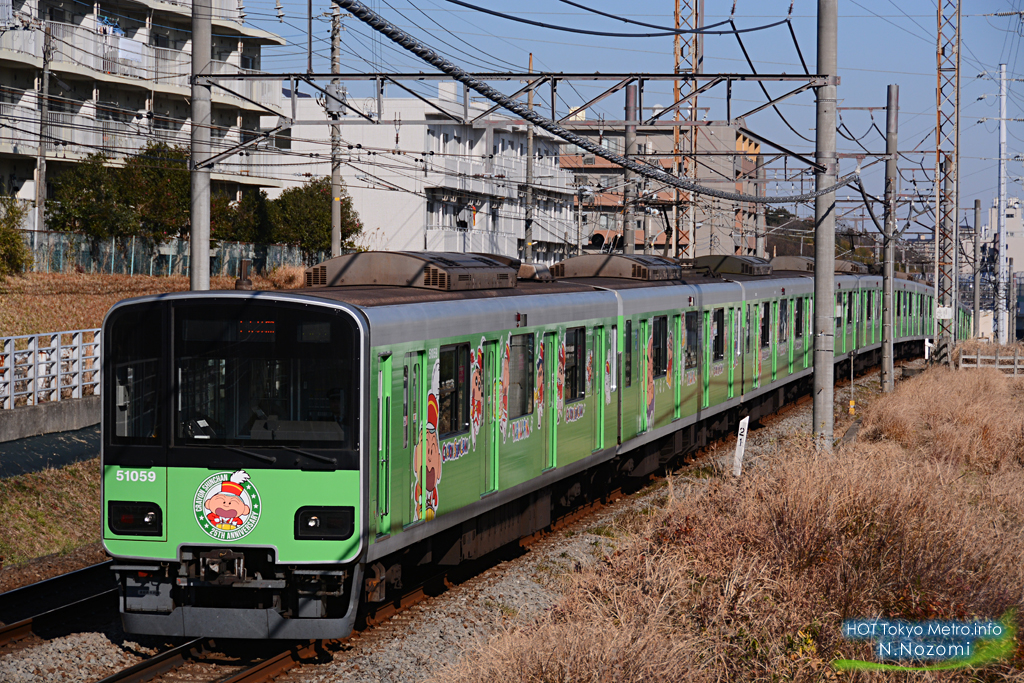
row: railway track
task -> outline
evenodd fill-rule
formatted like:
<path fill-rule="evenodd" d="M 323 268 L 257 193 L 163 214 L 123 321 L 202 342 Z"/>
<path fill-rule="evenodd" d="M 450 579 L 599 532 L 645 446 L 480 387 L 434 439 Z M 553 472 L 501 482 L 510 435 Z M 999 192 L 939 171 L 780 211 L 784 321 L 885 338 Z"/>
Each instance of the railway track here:
<path fill-rule="evenodd" d="M 0 647 L 54 627 L 96 614 L 105 608 L 117 610 L 117 588 L 110 568 L 112 561 L 107 561 L 0 594 Z"/>

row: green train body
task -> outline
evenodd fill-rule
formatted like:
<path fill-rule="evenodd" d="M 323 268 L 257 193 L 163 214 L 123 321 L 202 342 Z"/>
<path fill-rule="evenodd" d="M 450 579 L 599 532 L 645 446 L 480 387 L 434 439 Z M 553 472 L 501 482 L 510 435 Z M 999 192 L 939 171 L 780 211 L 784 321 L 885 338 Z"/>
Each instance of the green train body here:
<path fill-rule="evenodd" d="M 126 301 L 113 308 L 103 326 L 103 539 L 120 581 L 122 618 L 128 632 L 250 638 L 327 638 L 348 635 L 360 603 L 392 600 L 423 564 L 456 564 L 547 526 L 558 509 L 586 492 L 598 468 L 643 477 L 663 463 L 665 452 L 696 447 L 708 433 L 702 425 L 731 429 L 739 415 L 777 409 L 787 394 L 813 374 L 813 279 L 797 273 L 713 278 L 652 257 L 635 257 L 634 266 L 667 272 L 674 280 L 580 277 L 458 290 L 351 284 L 311 287 L 295 292 L 226 292 L 186 293 Z M 836 274 L 836 365 L 879 354 L 881 334 L 881 277 Z M 932 293 L 920 283 L 896 282 L 895 319 L 898 348 L 918 348 L 932 334 Z M 465 254 L 408 254 L 428 281 L 432 261 L 476 278 Z M 475 256 L 490 277 L 504 269 L 493 260 Z M 958 334 L 968 335 L 970 317 L 959 312 Z"/>

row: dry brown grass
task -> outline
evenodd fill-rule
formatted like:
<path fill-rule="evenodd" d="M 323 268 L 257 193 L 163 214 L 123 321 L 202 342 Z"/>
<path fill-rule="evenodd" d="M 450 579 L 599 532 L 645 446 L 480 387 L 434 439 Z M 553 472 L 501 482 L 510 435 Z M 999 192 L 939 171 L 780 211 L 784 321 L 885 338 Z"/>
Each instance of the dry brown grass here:
<path fill-rule="evenodd" d="M 189 290 L 189 279 L 183 276 L 160 277 L 69 273 L 31 273 L 23 276 L 10 278 L 0 286 L 0 337 L 99 327 L 108 309 L 119 301 L 128 298 L 169 292 Z M 254 288 L 268 290 L 302 287 L 304 269 L 296 267 L 284 267 L 273 271 L 266 276 L 254 276 Z M 218 276 L 211 279 L 212 289 L 234 289 L 235 277 Z"/>
<path fill-rule="evenodd" d="M 995 468 L 1011 463 L 1017 467 L 1024 456 L 1024 415 L 1021 386 L 995 370 L 979 369 L 952 371 L 941 368 L 933 368 L 911 381 L 901 383 L 893 394 L 880 398 L 865 412 L 861 433 L 864 438 L 890 440 L 905 448 L 918 450 L 933 459 L 944 459 L 972 466 Z"/>
<path fill-rule="evenodd" d="M 965 354 L 971 356 L 981 353 L 982 355 L 991 356 L 995 355 L 997 349 L 1000 358 L 1012 358 L 1015 352 L 1024 359 L 1024 342 L 1020 342 L 1004 345 L 992 343 L 977 339 L 969 339 L 958 343 L 954 350 L 953 357 L 954 363 L 959 362 L 960 357 Z"/>
<path fill-rule="evenodd" d="M 40 556 L 66 552 L 100 540 L 100 471 L 98 458 L 57 469 L 49 469 L 35 473 L 0 479 L 0 553 L 6 566 L 15 565 Z"/>
<path fill-rule="evenodd" d="M 1008 457 L 934 457 L 934 449 L 882 440 L 858 442 L 831 455 L 817 455 L 807 447 L 794 446 L 744 475 L 743 479 L 677 480 L 660 511 L 645 524 L 632 515 L 619 548 L 596 568 L 566 578 L 565 597 L 559 608 L 533 624 L 516 627 L 491 642 L 472 647 L 462 661 L 443 670 L 437 678 L 447 682 L 592 681 L 919 680 L 1024 680 L 1020 658 L 979 670 L 925 674 L 835 673 L 828 664 L 836 658 L 872 659 L 868 645 L 843 640 L 840 627 L 843 618 L 896 617 L 907 619 L 999 617 L 1010 608 L 1020 608 L 1024 591 L 1024 533 L 1024 470 Z M 987 401 L 990 393 L 1007 396 L 1007 378 L 979 377 L 967 381 L 956 373 L 929 374 L 903 384 L 901 403 L 926 393 L 959 394 L 958 402 Z M 978 439 L 989 418 L 973 410 L 957 424 Z"/>

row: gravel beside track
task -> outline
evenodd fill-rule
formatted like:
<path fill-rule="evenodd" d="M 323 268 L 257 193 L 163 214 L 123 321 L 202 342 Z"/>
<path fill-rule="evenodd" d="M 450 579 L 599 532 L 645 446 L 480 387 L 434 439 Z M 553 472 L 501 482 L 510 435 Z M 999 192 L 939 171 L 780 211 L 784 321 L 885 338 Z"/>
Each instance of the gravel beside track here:
<path fill-rule="evenodd" d="M 561 578 L 613 552 L 617 542 L 608 528 L 614 516 L 639 508 L 665 493 L 663 488 L 653 487 L 607 506 L 534 542 L 520 556 L 499 564 L 435 597 L 422 601 L 379 626 L 357 634 L 343 644 L 328 647 L 331 661 L 303 664 L 276 678 L 277 683 L 300 683 L 346 681 L 369 683 L 420 681 L 437 676 L 444 665 L 458 661 L 470 644 L 494 637 L 515 624 L 529 623 L 559 602 Z M 171 645 L 157 638 L 127 636 L 116 622 L 99 631 L 76 633 L 52 639 L 33 647 L 0 652 L 0 681 L 15 683 L 45 680 L 93 682 L 134 664 Z M 807 399 L 752 430 L 747 443 L 745 467 L 756 467 L 759 459 L 781 449 L 788 439 L 810 434 L 812 403 Z M 711 446 L 689 467 L 694 476 L 706 476 L 709 467 L 731 467 L 734 438 Z M 836 436 L 841 437 L 854 420 L 846 414 L 850 390 L 848 384 L 836 387 Z M 856 379 L 857 414 L 878 393 L 878 371 Z M 230 672 L 211 666 L 213 676 L 204 680 L 217 680 Z M 172 674 L 167 679 L 186 680 Z"/>

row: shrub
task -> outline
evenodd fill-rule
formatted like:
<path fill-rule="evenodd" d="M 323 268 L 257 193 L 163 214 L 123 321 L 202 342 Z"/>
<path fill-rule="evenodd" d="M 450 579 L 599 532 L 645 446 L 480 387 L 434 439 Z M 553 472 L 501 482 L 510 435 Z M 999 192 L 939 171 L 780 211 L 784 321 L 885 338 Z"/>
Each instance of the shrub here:
<path fill-rule="evenodd" d="M 0 278 L 6 278 L 7 276 L 24 272 L 31 265 L 31 255 L 22 238 L 20 226 L 28 211 L 15 197 L 0 195 Z"/>

